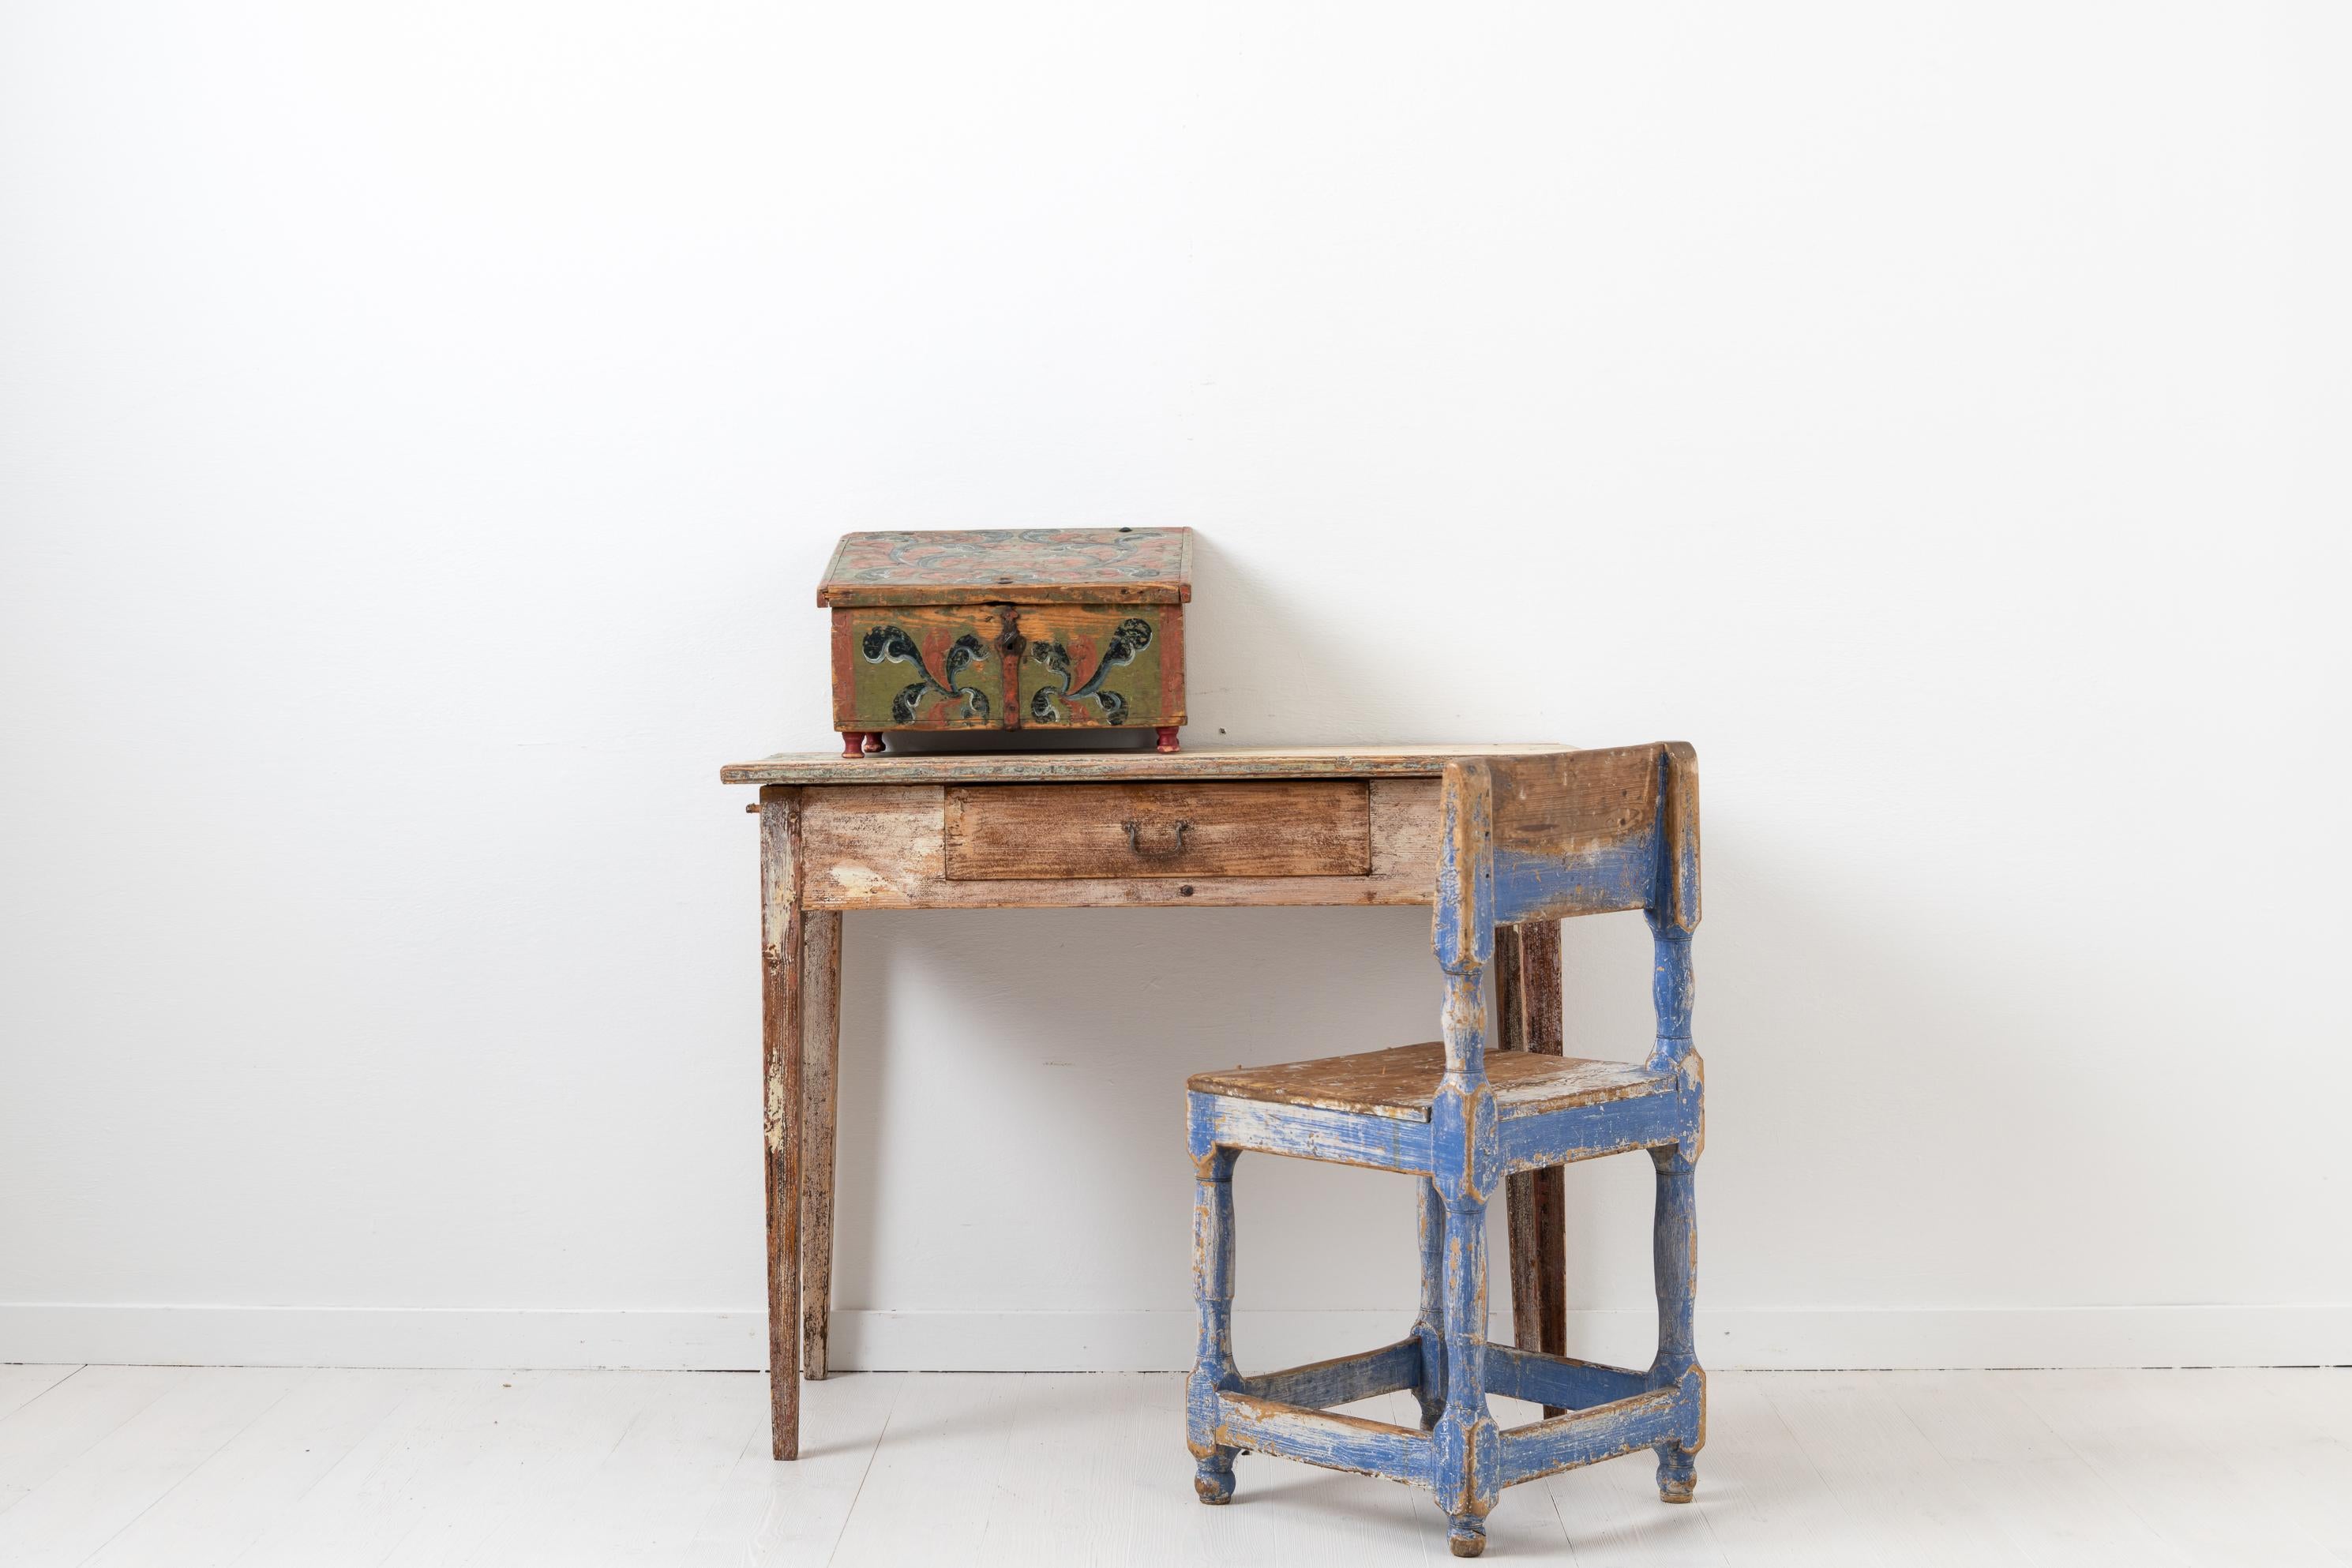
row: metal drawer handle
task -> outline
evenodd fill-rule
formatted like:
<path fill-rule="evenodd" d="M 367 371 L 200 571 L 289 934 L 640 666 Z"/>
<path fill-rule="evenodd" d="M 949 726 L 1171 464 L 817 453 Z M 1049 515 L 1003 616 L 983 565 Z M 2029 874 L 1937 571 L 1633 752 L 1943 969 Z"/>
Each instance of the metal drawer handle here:
<path fill-rule="evenodd" d="M 1185 835 L 1190 826 L 1189 822 L 1180 820 L 1173 824 L 1174 836 L 1171 847 L 1165 848 L 1147 848 L 1140 840 L 1139 823 L 1131 820 L 1122 823 L 1131 852 L 1145 859 L 1173 859 L 1183 853 Z"/>

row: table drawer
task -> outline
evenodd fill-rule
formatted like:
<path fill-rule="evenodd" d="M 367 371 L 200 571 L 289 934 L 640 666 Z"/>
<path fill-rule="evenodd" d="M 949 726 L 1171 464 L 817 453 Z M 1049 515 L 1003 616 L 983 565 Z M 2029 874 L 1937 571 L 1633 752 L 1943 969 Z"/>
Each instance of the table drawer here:
<path fill-rule="evenodd" d="M 944 872 L 948 880 L 1071 879 L 1366 876 L 1370 872 L 1370 789 L 1362 780 L 1235 783 L 956 786 L 946 791 L 943 838 Z"/>

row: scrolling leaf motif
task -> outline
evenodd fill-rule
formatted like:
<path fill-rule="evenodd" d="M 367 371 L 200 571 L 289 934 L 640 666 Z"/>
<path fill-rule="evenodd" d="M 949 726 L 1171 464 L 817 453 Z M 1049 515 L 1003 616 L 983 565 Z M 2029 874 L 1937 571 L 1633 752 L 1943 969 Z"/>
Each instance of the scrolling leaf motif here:
<path fill-rule="evenodd" d="M 962 719 L 985 721 L 991 710 L 988 696 L 975 687 L 960 683 L 959 677 L 983 658 L 985 647 L 976 634 L 965 633 L 949 647 L 943 658 L 943 678 L 935 678 L 929 670 L 914 638 L 898 626 L 884 625 L 868 630 L 863 636 L 861 652 L 869 663 L 912 663 L 920 679 L 900 689 L 891 700 L 890 715 L 893 724 L 912 725 L 927 698 L 962 698 Z"/>
<path fill-rule="evenodd" d="M 1060 688 L 1040 686 L 1030 700 L 1030 718 L 1042 723 L 1060 722 L 1066 718 L 1066 704 L 1090 699 L 1097 703 L 1107 724 L 1118 727 L 1125 719 L 1129 708 L 1123 695 L 1102 688 L 1112 669 L 1131 663 L 1137 654 L 1150 646 L 1153 637 L 1152 626 L 1144 619 L 1130 616 L 1121 622 L 1108 642 L 1094 672 L 1081 685 L 1072 686 L 1075 674 L 1066 647 L 1059 642 L 1040 641 L 1031 644 L 1030 659 L 1060 677 Z"/>

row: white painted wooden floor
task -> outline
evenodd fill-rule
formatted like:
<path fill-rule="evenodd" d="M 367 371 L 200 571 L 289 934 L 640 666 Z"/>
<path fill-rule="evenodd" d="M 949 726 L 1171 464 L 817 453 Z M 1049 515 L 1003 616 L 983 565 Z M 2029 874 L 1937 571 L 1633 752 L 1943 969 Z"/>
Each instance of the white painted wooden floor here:
<path fill-rule="evenodd" d="M 1280 1564 L 1284 1568 L 1447 1563 L 1441 1516 L 1417 1491 L 1245 1456 L 1235 1504 L 1217 1510 L 1193 1501 L 1176 1375 L 862 1374 L 808 1386 L 806 1457 L 787 1466 L 766 1458 L 764 1381 L 751 1374 L 0 1366 L 0 1564 L 16 1568 L 503 1564 L 632 1565 Z M 1717 1373 L 1697 1502 L 1679 1509 L 1656 1502 L 1646 1454 L 1507 1490 L 1491 1521 L 1490 1562 L 1647 1564 L 2352 1564 L 2352 1371 Z M 1398 1394 L 1363 1408 L 1410 1423 L 1410 1400 Z M 1507 1421 L 1531 1418 L 1530 1408 L 1498 1401 Z"/>

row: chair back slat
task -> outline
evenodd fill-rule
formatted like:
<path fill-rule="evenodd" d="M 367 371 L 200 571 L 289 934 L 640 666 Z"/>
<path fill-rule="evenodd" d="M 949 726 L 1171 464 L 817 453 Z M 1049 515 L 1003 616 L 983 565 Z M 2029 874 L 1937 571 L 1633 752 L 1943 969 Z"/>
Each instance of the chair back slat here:
<path fill-rule="evenodd" d="M 1671 742 L 1538 756 L 1488 759 L 1495 921 L 1512 923 L 1642 909 L 1685 931 L 1696 926 L 1699 913 L 1696 767 L 1695 752 L 1685 743 Z"/>
<path fill-rule="evenodd" d="M 1627 910 L 1643 910 L 1654 936 L 1654 993 L 1659 1029 L 1651 1064 L 1669 1068 L 1690 1052 L 1690 936 L 1700 916 L 1698 798 L 1696 752 L 1686 743 L 1667 742 L 1614 749 L 1465 760 L 1444 769 L 1433 919 L 1434 952 L 1449 980 L 1444 1019 L 1448 1073 L 1483 1078 L 1486 1028 L 1484 972 L 1493 955 L 1495 925 Z"/>

